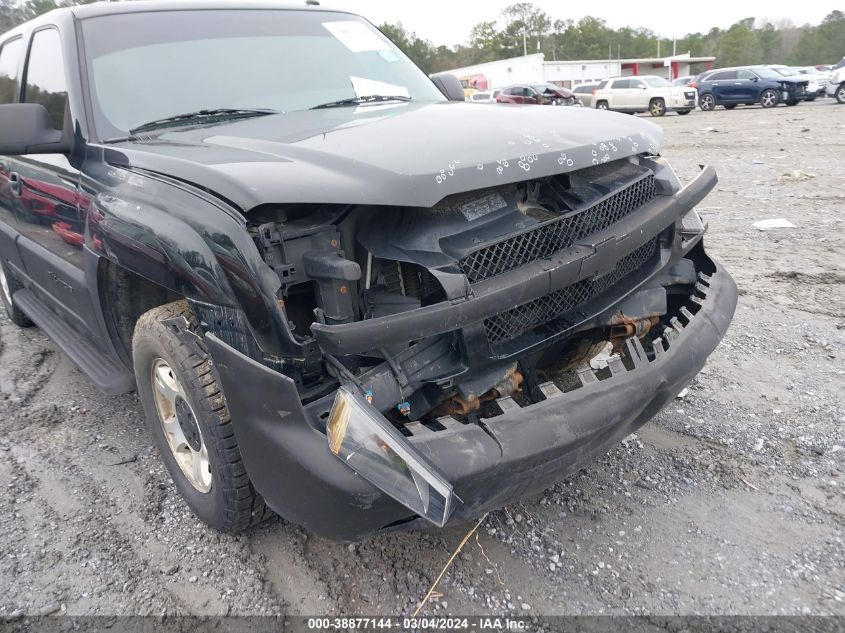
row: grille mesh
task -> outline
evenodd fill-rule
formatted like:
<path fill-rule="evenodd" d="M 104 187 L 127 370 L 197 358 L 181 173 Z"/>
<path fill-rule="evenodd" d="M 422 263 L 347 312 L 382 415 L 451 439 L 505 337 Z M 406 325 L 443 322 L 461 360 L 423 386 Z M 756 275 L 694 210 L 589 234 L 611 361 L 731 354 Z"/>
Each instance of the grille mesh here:
<path fill-rule="evenodd" d="M 566 313 L 597 296 L 625 278 L 648 262 L 656 251 L 658 242 L 655 238 L 618 261 L 610 272 L 599 278 L 586 279 L 537 299 L 486 319 L 484 323 L 488 339 L 493 344 L 509 341 L 532 329 Z"/>
<path fill-rule="evenodd" d="M 588 209 L 475 251 L 458 262 L 471 284 L 508 271 L 538 259 L 548 258 L 556 252 L 568 247 L 578 240 L 612 225 L 656 196 L 654 177 L 649 175 Z"/>

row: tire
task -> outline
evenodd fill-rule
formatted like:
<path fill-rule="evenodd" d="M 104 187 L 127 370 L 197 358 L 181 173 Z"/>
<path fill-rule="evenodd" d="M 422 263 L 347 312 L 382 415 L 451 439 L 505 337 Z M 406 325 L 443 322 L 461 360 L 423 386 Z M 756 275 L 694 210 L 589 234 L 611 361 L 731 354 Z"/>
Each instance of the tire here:
<path fill-rule="evenodd" d="M 661 98 L 652 99 L 649 105 L 649 111 L 652 117 L 661 117 L 665 115 L 666 109 L 665 100 Z"/>
<path fill-rule="evenodd" d="M 706 112 L 711 111 L 715 109 L 716 103 L 714 96 L 710 93 L 705 93 L 700 96 L 699 101 L 699 106 L 701 110 Z"/>
<path fill-rule="evenodd" d="M 224 532 L 234 533 L 259 523 L 272 514 L 252 485 L 243 463 L 223 394 L 215 379 L 210 362 L 181 340 L 176 332 L 162 321 L 174 317 L 184 317 L 192 330 L 197 331 L 197 323 L 186 302 L 182 300 L 155 308 L 142 315 L 136 323 L 132 342 L 133 362 L 138 392 L 145 412 L 148 425 L 166 467 L 183 498 L 197 517 L 211 527 Z"/>
<path fill-rule="evenodd" d="M 13 296 L 15 292 L 23 287 L 16 279 L 9 274 L 6 265 L 0 261 L 0 296 L 6 313 L 10 320 L 16 325 L 23 328 L 30 327 L 34 325 L 27 315 L 14 303 Z"/>
<path fill-rule="evenodd" d="M 770 89 L 766 89 L 761 93 L 760 98 L 760 103 L 763 108 L 769 108 L 777 106 L 779 102 L 779 97 L 776 91 Z"/>
<path fill-rule="evenodd" d="M 682 115 L 688 115 L 690 112 L 690 110 L 679 110 L 678 109 L 677 114 Z"/>
<path fill-rule="evenodd" d="M 729 104 L 724 106 L 724 108 L 727 110 L 732 110 L 736 108 L 738 106 L 735 104 Z"/>
<path fill-rule="evenodd" d="M 602 101 L 598 101 L 596 104 L 596 109 L 603 110 L 609 110 L 608 102 L 603 100 Z"/>
<path fill-rule="evenodd" d="M 838 103 L 845 104 L 845 81 L 839 85 L 834 94 L 834 96 Z"/>

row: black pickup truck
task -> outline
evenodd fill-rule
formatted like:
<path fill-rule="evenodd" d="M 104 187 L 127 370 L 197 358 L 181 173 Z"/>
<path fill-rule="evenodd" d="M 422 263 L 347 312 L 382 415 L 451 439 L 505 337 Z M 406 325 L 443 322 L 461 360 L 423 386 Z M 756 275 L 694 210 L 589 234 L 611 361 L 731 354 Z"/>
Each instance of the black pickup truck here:
<path fill-rule="evenodd" d="M 659 153 L 661 128 L 637 118 L 586 109 L 467 104 L 454 77 L 427 77 L 375 28 L 358 16 L 311 6 L 284 7 L 259 1 L 149 2 L 83 5 L 54 11 L 0 36 L 0 246 L 3 302 L 11 320 L 22 326 L 37 324 L 106 394 L 138 390 L 154 441 L 184 500 L 203 521 L 221 530 L 243 530 L 270 512 L 334 539 L 357 539 L 374 531 L 463 521 L 554 484 L 645 423 L 699 371 L 728 328 L 738 295 L 731 277 L 704 252 L 704 225 L 694 208 L 717 182 L 709 166 L 685 187 Z M 600 370 L 588 364 L 601 350 L 610 358 Z"/>

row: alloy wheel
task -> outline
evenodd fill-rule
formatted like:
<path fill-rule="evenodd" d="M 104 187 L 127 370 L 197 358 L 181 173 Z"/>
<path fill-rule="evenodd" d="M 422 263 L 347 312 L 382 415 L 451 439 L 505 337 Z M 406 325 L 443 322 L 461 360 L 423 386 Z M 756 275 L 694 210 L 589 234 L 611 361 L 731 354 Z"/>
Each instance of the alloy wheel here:
<path fill-rule="evenodd" d="M 777 103 L 777 96 L 774 92 L 770 90 L 765 90 L 761 96 L 761 105 L 765 108 L 774 107 Z"/>
<path fill-rule="evenodd" d="M 154 402 L 170 449 L 182 472 L 194 488 L 203 493 L 209 492 L 212 484 L 212 477 L 208 452 L 195 414 L 175 373 L 167 362 L 158 357 L 152 364 L 151 373 Z"/>
<path fill-rule="evenodd" d="M 715 105 L 713 97 L 710 94 L 706 94 L 701 97 L 700 102 L 700 108 L 704 111 L 710 111 L 714 109 Z"/>

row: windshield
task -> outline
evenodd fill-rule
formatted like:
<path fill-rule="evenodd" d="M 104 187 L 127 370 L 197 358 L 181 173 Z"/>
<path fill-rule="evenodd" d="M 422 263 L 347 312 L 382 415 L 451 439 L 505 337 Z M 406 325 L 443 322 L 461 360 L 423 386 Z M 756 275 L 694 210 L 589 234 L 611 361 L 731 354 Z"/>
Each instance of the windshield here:
<path fill-rule="evenodd" d="M 646 77 L 645 80 L 650 86 L 655 87 L 668 87 L 672 85 L 666 80 L 662 78 L 658 77 Z"/>
<path fill-rule="evenodd" d="M 325 103 L 372 95 L 397 96 L 419 101 L 445 101 L 445 97 L 407 57 L 364 19 L 343 13 L 290 10 L 243 10 L 237 9 L 152 12 L 105 16 L 83 20 L 82 25 L 95 124 L 100 138 L 118 137 L 145 123 L 176 115 L 217 108 L 264 109 L 280 112 L 303 110 Z"/>
<path fill-rule="evenodd" d="M 764 67 L 753 67 L 753 72 L 763 79 L 778 79 L 785 76 L 772 69 Z"/>
<path fill-rule="evenodd" d="M 536 84 L 532 86 L 534 90 L 540 93 L 552 92 L 556 92 L 559 90 L 556 86 L 548 84 Z"/>

